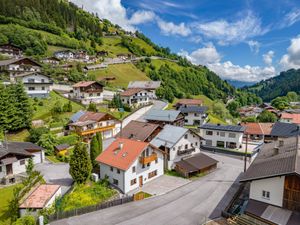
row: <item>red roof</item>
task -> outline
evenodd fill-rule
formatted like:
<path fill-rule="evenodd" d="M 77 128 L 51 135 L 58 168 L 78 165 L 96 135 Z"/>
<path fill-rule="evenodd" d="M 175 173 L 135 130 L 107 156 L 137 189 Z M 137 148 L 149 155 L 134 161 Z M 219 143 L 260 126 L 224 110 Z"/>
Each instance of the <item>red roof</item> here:
<path fill-rule="evenodd" d="M 202 105 L 203 101 L 200 99 L 181 99 L 175 104 L 178 105 L 176 104 L 187 105 Z"/>
<path fill-rule="evenodd" d="M 106 113 L 96 112 L 90 112 L 88 111 L 84 113 L 79 119 L 80 122 L 91 121 L 100 121 L 103 117 L 107 115 Z"/>
<path fill-rule="evenodd" d="M 95 81 L 81 81 L 73 85 L 73 87 L 87 87 L 97 82 Z"/>
<path fill-rule="evenodd" d="M 121 138 L 117 138 L 111 145 L 96 158 L 96 161 L 122 170 L 126 171 L 138 157 L 149 144 L 150 143 L 147 143 L 130 139 Z M 121 147 L 120 149 L 120 145 L 124 145 Z"/>
<path fill-rule="evenodd" d="M 281 119 L 289 119 L 293 120 L 291 122 L 296 124 L 300 124 L 300 114 L 288 113 L 282 113 L 281 115 Z"/>
<path fill-rule="evenodd" d="M 143 90 L 144 89 L 136 88 L 131 88 L 129 89 L 128 89 L 120 93 L 120 96 L 127 96 L 128 97 L 134 95 L 139 92 Z"/>
<path fill-rule="evenodd" d="M 251 135 L 251 134 L 256 135 L 270 135 L 273 125 L 273 123 L 260 123 L 251 122 L 247 123 L 242 123 L 241 125 L 246 128 L 245 132 Z"/>
<path fill-rule="evenodd" d="M 36 208 L 40 209 L 45 207 L 45 206 L 54 195 L 56 194 L 60 187 L 60 185 L 44 184 L 42 184 L 36 188 L 25 200 L 20 206 L 19 208 Z"/>

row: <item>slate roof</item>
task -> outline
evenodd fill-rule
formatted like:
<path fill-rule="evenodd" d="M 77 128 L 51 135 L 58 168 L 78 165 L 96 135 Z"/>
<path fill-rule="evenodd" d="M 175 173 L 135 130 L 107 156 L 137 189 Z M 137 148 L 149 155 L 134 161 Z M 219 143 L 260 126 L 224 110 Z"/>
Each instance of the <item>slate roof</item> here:
<path fill-rule="evenodd" d="M 243 133 L 245 131 L 245 127 L 237 125 L 225 125 L 215 124 L 208 123 L 201 125 L 200 128 L 201 129 L 218 130 L 223 131 L 237 132 L 241 132 Z"/>
<path fill-rule="evenodd" d="M 81 81 L 73 85 L 73 87 L 87 87 L 95 83 L 96 83 L 100 84 L 96 81 Z"/>
<path fill-rule="evenodd" d="M 122 129 L 122 131 L 117 134 L 117 137 L 119 137 L 137 140 L 144 141 L 145 141 L 150 137 L 148 136 L 152 135 L 155 130 L 159 129 L 160 126 L 157 124 L 155 124 L 144 122 L 132 120 Z"/>
<path fill-rule="evenodd" d="M 138 157 L 149 144 L 149 143 L 134 140 L 122 138 L 118 138 L 107 147 L 96 159 L 99 163 L 105 164 L 125 171 L 129 168 Z M 120 147 L 120 143 L 122 143 L 123 147 L 121 149 Z"/>
<path fill-rule="evenodd" d="M 290 123 L 276 122 L 273 126 L 271 133 L 271 136 L 283 137 L 287 137 L 296 136 L 297 133 L 300 134 L 300 131 L 298 129 L 298 125 Z"/>
<path fill-rule="evenodd" d="M 128 88 L 134 88 L 151 89 L 156 89 L 161 86 L 161 81 L 130 81 L 128 85 Z"/>
<path fill-rule="evenodd" d="M 172 148 L 185 134 L 188 130 L 189 129 L 181 127 L 170 125 L 165 125 L 163 129 L 150 143 L 154 146 L 158 148 L 162 146 L 169 148 Z"/>
<path fill-rule="evenodd" d="M 291 174 L 295 173 L 300 175 L 300 151 L 298 145 L 297 147 L 297 142 L 296 137 L 291 137 L 283 140 L 283 144 L 281 146 L 278 141 L 277 141 L 264 145 L 258 155 L 252 163 L 246 172 L 241 178 L 240 181 L 242 182 L 272 177 L 284 175 Z"/>
<path fill-rule="evenodd" d="M 246 123 L 242 123 L 241 125 L 246 128 L 245 132 L 249 134 L 258 135 L 269 135 L 271 134 L 272 126 L 273 128 L 273 123 L 262 123 L 248 122 Z"/>
<path fill-rule="evenodd" d="M 28 151 L 33 150 L 43 150 L 43 148 L 37 145 L 30 142 L 5 142 L 4 144 L 3 142 L 3 147 L 0 147 L 0 157 L 2 157 L 10 153 L 20 154 L 21 155 L 29 156 L 33 155 Z"/>
<path fill-rule="evenodd" d="M 161 121 L 174 122 L 177 118 L 180 113 L 181 113 L 180 111 L 172 110 L 162 110 L 152 109 L 148 111 L 145 116 L 145 119 L 151 121 Z"/>
<path fill-rule="evenodd" d="M 218 163 L 218 161 L 202 153 L 200 153 L 193 156 L 182 160 L 174 163 L 183 169 L 187 172 L 190 173 L 198 171 L 214 165 Z"/>
<path fill-rule="evenodd" d="M 208 107 L 204 106 L 195 106 L 191 105 L 193 106 L 182 106 L 179 108 L 179 112 L 180 111 L 183 113 L 198 113 L 202 114 L 206 113 L 206 112 L 208 109 Z"/>

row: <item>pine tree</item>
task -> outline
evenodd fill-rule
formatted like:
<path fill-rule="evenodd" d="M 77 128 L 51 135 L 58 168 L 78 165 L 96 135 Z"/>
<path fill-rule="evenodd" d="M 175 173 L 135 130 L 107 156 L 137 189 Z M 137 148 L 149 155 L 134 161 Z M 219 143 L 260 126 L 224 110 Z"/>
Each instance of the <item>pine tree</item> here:
<path fill-rule="evenodd" d="M 69 171 L 72 177 L 77 184 L 81 184 L 86 182 L 89 178 L 91 173 L 92 167 L 91 161 L 87 151 L 86 145 L 82 143 L 78 143 L 75 147 L 70 159 L 70 167 Z"/>
<path fill-rule="evenodd" d="M 103 149 L 103 143 L 102 134 L 103 133 L 99 132 L 97 134 L 96 132 L 97 141 L 98 139 L 99 149 L 99 154 L 101 154 Z"/>
<path fill-rule="evenodd" d="M 31 158 L 29 158 L 28 163 L 26 166 L 26 171 L 27 175 L 29 175 L 30 176 L 34 168 L 33 159 Z"/>
<path fill-rule="evenodd" d="M 99 143 L 96 136 L 93 136 L 90 146 L 90 157 L 93 167 L 96 167 L 97 165 L 96 158 L 100 153 L 100 148 Z"/>

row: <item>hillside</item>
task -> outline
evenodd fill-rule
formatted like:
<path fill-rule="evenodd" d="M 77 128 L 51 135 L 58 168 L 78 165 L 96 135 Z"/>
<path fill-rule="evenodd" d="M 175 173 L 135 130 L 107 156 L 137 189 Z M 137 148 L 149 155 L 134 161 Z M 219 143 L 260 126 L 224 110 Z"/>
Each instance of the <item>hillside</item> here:
<path fill-rule="evenodd" d="M 298 93 L 299 95 L 300 91 L 300 69 L 296 70 L 292 69 L 281 73 L 277 76 L 264 81 L 262 81 L 252 86 L 244 88 L 244 90 L 249 91 L 256 94 L 262 98 L 263 100 L 268 102 L 275 98 L 279 96 L 284 96 L 289 92 L 293 91 Z"/>
<path fill-rule="evenodd" d="M 225 103 L 230 97 L 234 97 L 241 105 L 256 103 L 261 100 L 254 95 L 236 89 L 207 68 L 193 65 L 185 59 L 175 54 L 171 53 L 169 48 L 160 47 L 154 43 L 148 38 L 139 32 L 129 33 L 123 30 L 117 25 L 112 24 L 107 20 L 98 18 L 98 16 L 87 12 L 78 7 L 72 3 L 64 0 L 54 0 L 50 1 L 44 0 L 12 0 L 8 2 L 5 0 L 0 0 L 0 21 L 0 44 L 5 43 L 11 43 L 21 47 L 27 56 L 32 56 L 38 60 L 45 56 L 49 56 L 55 51 L 62 49 L 86 49 L 91 55 L 98 51 L 103 50 L 108 51 L 108 57 L 115 57 L 121 53 L 130 53 L 136 56 L 158 56 L 156 60 L 147 58 L 139 61 L 136 65 L 129 64 L 109 65 L 107 69 L 91 72 L 89 76 L 85 76 L 80 65 L 67 72 L 53 68 L 45 68 L 44 72 L 53 78 L 54 82 L 63 82 L 66 76 L 71 84 L 82 80 L 99 79 L 109 76 L 117 79 L 108 84 L 115 87 L 126 87 L 129 80 L 162 80 L 162 86 L 158 91 L 159 96 L 172 102 L 172 99 L 177 98 L 188 97 L 194 95 L 205 95 L 214 100 L 219 99 Z"/>

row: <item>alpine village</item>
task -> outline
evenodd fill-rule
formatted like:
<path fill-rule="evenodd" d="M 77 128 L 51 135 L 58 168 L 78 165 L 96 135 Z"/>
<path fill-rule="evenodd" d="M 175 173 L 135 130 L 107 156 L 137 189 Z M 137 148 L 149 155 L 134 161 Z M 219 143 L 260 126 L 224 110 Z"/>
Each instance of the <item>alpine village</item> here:
<path fill-rule="evenodd" d="M 204 65 L 193 63 L 186 57 L 174 53 L 168 48 L 156 44 L 138 30 L 131 32 L 67 0 L 0 0 L 0 225 L 89 224 L 171 225 L 175 224 L 242 225 L 300 225 L 300 70 L 293 69 L 283 72 L 277 76 L 250 86 L 237 88 L 221 78 Z"/>

